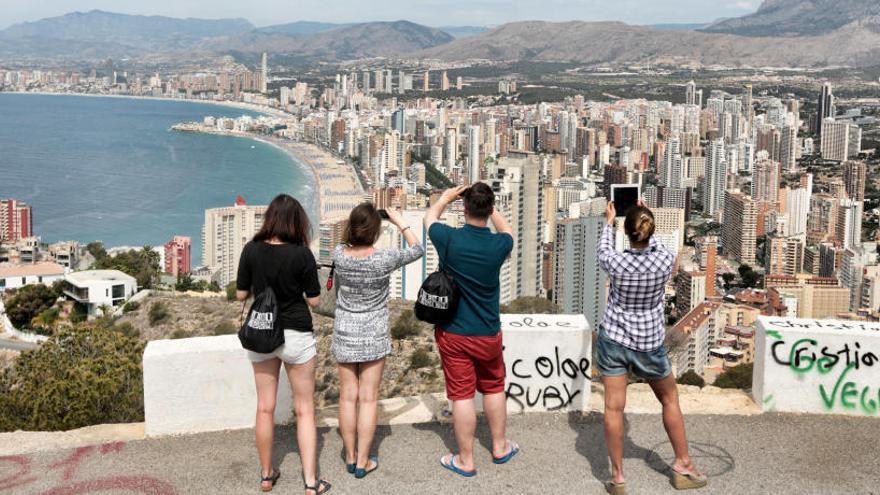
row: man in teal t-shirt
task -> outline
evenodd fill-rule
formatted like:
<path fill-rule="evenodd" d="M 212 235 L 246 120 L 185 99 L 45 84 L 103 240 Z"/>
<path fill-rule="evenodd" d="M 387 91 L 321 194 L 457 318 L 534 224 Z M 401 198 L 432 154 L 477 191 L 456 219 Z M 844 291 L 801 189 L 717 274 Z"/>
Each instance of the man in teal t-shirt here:
<path fill-rule="evenodd" d="M 425 222 L 430 238 L 436 249 L 442 266 L 447 273 L 451 274 L 460 290 L 461 297 L 454 319 L 443 328 L 436 328 L 435 335 L 445 377 L 447 396 L 453 403 L 453 421 L 460 454 L 447 454 L 440 460 L 443 467 L 468 478 L 476 474 L 473 451 L 476 416 L 474 397 L 477 390 L 483 395 L 483 405 L 492 435 L 492 453 L 495 464 L 504 464 L 519 451 L 519 446 L 505 438 L 506 419 L 505 370 L 500 318 L 500 269 L 513 248 L 512 229 L 504 217 L 494 209 L 494 193 L 487 184 L 478 183 L 469 188 L 459 187 L 447 190 L 427 212 Z M 446 207 L 461 196 L 464 200 L 466 225 L 456 229 L 438 222 Z M 490 218 L 497 232 L 493 232 L 487 227 Z"/>

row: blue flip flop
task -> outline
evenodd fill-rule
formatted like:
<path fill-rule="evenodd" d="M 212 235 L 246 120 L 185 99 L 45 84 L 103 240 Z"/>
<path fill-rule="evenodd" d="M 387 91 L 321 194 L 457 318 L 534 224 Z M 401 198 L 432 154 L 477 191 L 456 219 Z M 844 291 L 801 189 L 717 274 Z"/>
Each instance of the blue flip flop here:
<path fill-rule="evenodd" d="M 510 450 L 507 454 L 502 457 L 498 458 L 493 457 L 493 463 L 498 465 L 507 463 L 509 461 L 518 453 L 520 452 L 520 447 L 515 443 L 509 441 Z"/>
<path fill-rule="evenodd" d="M 461 476 L 466 477 L 472 477 L 478 474 L 476 470 L 470 471 L 465 471 L 456 466 L 454 462 L 455 455 L 453 453 L 449 459 L 449 463 L 444 462 L 444 459 L 446 456 L 441 457 L 440 463 L 444 468 L 449 470 Z"/>
<path fill-rule="evenodd" d="M 371 473 L 379 468 L 378 457 L 373 456 L 368 459 L 374 463 L 374 467 L 370 469 L 364 468 L 356 468 L 354 474 L 356 479 L 362 479 Z"/>

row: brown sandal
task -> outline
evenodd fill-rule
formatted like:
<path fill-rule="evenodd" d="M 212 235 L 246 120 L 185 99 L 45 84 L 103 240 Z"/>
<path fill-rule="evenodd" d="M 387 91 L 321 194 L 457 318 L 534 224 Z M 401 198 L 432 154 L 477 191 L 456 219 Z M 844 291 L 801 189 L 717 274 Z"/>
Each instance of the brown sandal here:
<path fill-rule="evenodd" d="M 672 469 L 673 474 L 671 482 L 675 489 L 680 490 L 695 489 L 705 487 L 708 483 L 708 479 L 706 475 L 694 472 L 679 472 L 674 469 Z"/>
<path fill-rule="evenodd" d="M 612 481 L 608 481 L 605 486 L 607 492 L 611 495 L 626 495 L 626 486 L 625 482 L 621 483 L 615 483 Z"/>

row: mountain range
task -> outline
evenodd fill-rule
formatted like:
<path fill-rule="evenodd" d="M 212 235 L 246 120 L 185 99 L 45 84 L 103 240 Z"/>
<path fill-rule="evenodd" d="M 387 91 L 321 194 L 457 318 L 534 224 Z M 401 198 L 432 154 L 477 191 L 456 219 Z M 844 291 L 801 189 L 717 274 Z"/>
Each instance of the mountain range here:
<path fill-rule="evenodd" d="M 616 22 L 513 22 L 490 29 L 477 26 L 433 28 L 406 21 L 341 24 L 302 21 L 257 28 L 245 19 L 210 20 L 128 15 L 97 11 L 70 14 L 12 26 L 0 32 L 0 61 L 29 59 L 99 60 L 106 57 L 188 61 L 232 54 L 249 58 L 266 50 L 271 56 L 286 55 L 305 60 L 334 62 L 373 57 L 424 58 L 451 61 L 483 60 L 568 62 L 583 64 L 667 64 L 685 66 L 751 66 L 798 67 L 861 66 L 880 64 L 880 0 L 765 0 L 755 13 L 706 25 L 673 25 L 637 26 Z"/>

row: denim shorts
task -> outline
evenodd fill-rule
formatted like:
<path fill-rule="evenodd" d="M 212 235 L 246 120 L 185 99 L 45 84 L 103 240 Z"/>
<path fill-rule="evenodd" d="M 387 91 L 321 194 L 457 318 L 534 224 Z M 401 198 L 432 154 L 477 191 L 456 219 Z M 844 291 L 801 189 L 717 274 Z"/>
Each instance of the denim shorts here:
<path fill-rule="evenodd" d="M 665 346 L 661 346 L 653 351 L 641 352 L 630 349 L 614 341 L 608 337 L 604 330 L 600 330 L 597 347 L 596 365 L 603 376 L 622 376 L 630 372 L 642 379 L 649 381 L 661 380 L 671 374 L 671 366 Z"/>

